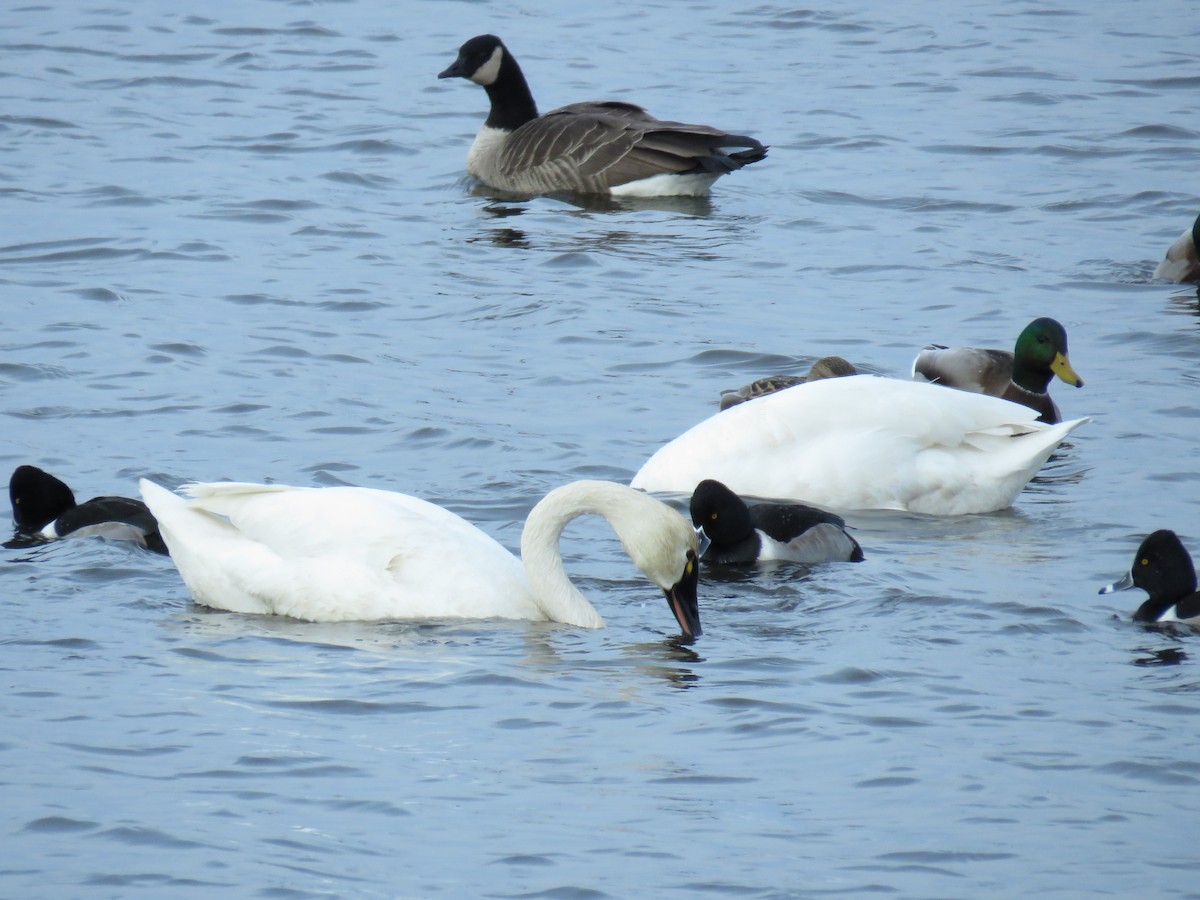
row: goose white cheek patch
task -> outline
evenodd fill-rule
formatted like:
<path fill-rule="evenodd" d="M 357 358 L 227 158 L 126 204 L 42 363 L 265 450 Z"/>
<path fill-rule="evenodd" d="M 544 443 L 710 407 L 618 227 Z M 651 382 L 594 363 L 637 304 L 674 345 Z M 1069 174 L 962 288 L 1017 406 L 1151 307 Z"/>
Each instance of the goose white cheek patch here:
<path fill-rule="evenodd" d="M 493 84 L 498 76 L 504 51 L 501 47 L 496 47 L 487 61 L 469 76 L 472 81 L 483 86 L 487 86 Z"/>

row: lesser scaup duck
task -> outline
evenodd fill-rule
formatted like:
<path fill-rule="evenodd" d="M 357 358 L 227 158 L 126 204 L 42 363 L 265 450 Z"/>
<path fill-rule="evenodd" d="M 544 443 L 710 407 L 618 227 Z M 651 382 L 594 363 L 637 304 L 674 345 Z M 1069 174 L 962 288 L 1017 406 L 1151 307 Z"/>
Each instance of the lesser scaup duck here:
<path fill-rule="evenodd" d="M 750 505 L 718 480 L 706 479 L 697 486 L 690 500 L 690 512 L 693 523 L 709 542 L 701 557 L 705 561 L 723 565 L 743 565 L 776 560 L 810 564 L 833 561 L 859 562 L 864 558 L 860 544 L 845 531 L 845 520 L 829 512 L 799 503 L 755 503 Z"/>
<path fill-rule="evenodd" d="M 720 409 L 724 410 L 738 404 L 800 384 L 824 378 L 839 377 L 858 374 L 854 366 L 842 357 L 836 356 L 828 356 L 817 359 L 806 376 L 781 375 L 765 376 L 739 389 L 728 389 L 721 392 Z"/>
<path fill-rule="evenodd" d="M 547 620 L 592 628 L 604 627 L 604 620 L 567 578 L 557 544 L 566 524 L 580 515 L 598 514 L 607 520 L 637 567 L 662 590 L 685 638 L 701 635 L 697 598 L 698 539 L 694 530 L 679 513 L 654 498 L 606 481 L 578 481 L 550 491 L 530 512 L 522 532 L 520 561 L 479 529 L 444 508 L 404 494 L 357 487 L 308 488 L 236 483 L 191 484 L 182 489 L 190 500 L 143 479 L 142 496 L 158 520 L 172 559 L 197 603 L 234 612 L 282 615 L 310 621 L 379 620 L 462 617 Z"/>
<path fill-rule="evenodd" d="M 713 477 L 742 495 L 798 500 L 836 509 L 892 509 L 947 515 L 988 512 L 1008 507 L 1061 441 L 1086 418 L 1050 426 L 1036 421 L 1036 414 L 1028 408 L 989 396 L 945 389 L 932 384 L 866 375 L 810 381 L 716 413 L 658 450 L 639 470 L 631 486 L 653 492 L 691 493 L 700 481 Z"/>
<path fill-rule="evenodd" d="M 616 101 L 581 102 L 565 106 L 540 116 L 523 73 L 508 48 L 495 35 L 481 35 L 464 42 L 455 61 L 437 77 L 464 77 L 486 88 L 491 110 L 468 153 L 466 171 L 494 189 L 520 194 L 566 193 L 642 197 L 681 195 L 703 196 L 718 177 L 764 158 L 768 149 L 755 139 L 706 126 L 658 120 L 637 105 Z"/>
<path fill-rule="evenodd" d="M 1062 421 L 1060 412 L 1048 393 L 1049 382 L 1056 376 L 1068 384 L 1081 388 L 1084 382 L 1073 369 L 1068 357 L 1066 332 L 1062 325 L 1052 318 L 1044 317 L 1033 320 L 1019 335 L 1013 351 L 970 347 L 950 348 L 940 345 L 929 345 L 918 354 L 913 365 L 913 376 L 956 389 L 1001 397 L 1036 410 L 1040 421 L 1055 424 Z"/>
<path fill-rule="evenodd" d="M 14 547 L 72 536 L 98 536 L 110 539 L 131 541 L 158 553 L 167 552 L 154 518 L 144 503 L 139 500 L 122 497 L 100 496 L 79 504 L 69 486 L 54 476 L 31 464 L 16 467 L 10 479 L 9 490 L 16 534 L 5 546 Z"/>
<path fill-rule="evenodd" d="M 1100 594 L 1110 593 L 1135 587 L 1145 590 L 1150 596 L 1133 615 L 1134 621 L 1150 623 L 1178 622 L 1200 626 L 1200 593 L 1192 560 L 1176 533 L 1170 530 L 1163 529 L 1154 532 L 1144 539 L 1137 551 L 1131 568 L 1123 578 L 1101 589 Z"/>

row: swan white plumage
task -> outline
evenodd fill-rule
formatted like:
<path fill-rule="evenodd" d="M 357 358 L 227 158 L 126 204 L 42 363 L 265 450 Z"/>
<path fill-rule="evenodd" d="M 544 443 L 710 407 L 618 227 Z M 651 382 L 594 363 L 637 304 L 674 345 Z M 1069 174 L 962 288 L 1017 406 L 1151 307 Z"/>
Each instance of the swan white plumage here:
<path fill-rule="evenodd" d="M 708 418 L 658 450 L 635 475 L 631 486 L 647 491 L 690 493 L 702 479 L 717 479 L 741 495 L 799 500 L 840 509 L 894 509 L 942 515 L 988 512 L 1008 507 L 1057 446 L 1084 418 L 1050 426 L 1036 421 L 1037 412 L 1002 399 L 868 374 L 811 381 L 731 408 Z"/>
<path fill-rule="evenodd" d="M 199 483 L 182 487 L 189 500 L 143 478 L 140 488 L 184 581 L 197 603 L 236 612 L 283 615 L 313 621 L 408 619 L 461 617 L 548 620 L 592 628 L 604 627 L 604 620 L 567 578 L 557 544 L 566 524 L 577 516 L 596 513 L 608 521 L 637 567 L 663 590 L 685 636 L 701 634 L 696 596 L 698 543 L 693 527 L 676 511 L 650 496 L 608 481 L 578 481 L 550 491 L 530 512 L 521 535 L 522 561 L 470 523 L 440 506 L 401 493 L 354 487 L 309 488 L 239 483 Z"/>

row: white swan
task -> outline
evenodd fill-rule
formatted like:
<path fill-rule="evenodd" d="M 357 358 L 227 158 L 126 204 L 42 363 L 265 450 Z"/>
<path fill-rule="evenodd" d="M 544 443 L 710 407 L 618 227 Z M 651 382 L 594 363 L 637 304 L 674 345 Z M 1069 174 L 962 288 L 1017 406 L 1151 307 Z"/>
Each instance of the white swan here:
<path fill-rule="evenodd" d="M 1037 412 L 999 398 L 866 374 L 811 381 L 725 410 L 700 423 L 658 450 L 634 477 L 631 486 L 649 491 L 690 493 L 702 479 L 717 479 L 741 495 L 800 500 L 840 509 L 896 509 L 947 515 L 986 512 L 1008 507 L 1057 446 L 1085 418 L 1051 426 L 1036 422 Z"/>
<path fill-rule="evenodd" d="M 235 483 L 201 483 L 183 487 L 190 500 L 144 479 L 140 482 L 143 499 L 156 517 L 171 556 L 197 603 L 236 612 L 283 615 L 311 621 L 367 620 L 458 617 L 548 620 L 592 628 L 604 627 L 604 620 L 567 578 L 557 545 L 567 522 L 581 515 L 598 514 L 609 522 L 637 567 L 663 591 L 685 637 L 701 634 L 697 602 L 697 535 L 684 518 L 664 503 L 619 484 L 582 480 L 550 491 L 530 512 L 521 537 L 523 563 L 494 540 L 445 508 L 400 493 L 353 487 L 311 488 Z"/>

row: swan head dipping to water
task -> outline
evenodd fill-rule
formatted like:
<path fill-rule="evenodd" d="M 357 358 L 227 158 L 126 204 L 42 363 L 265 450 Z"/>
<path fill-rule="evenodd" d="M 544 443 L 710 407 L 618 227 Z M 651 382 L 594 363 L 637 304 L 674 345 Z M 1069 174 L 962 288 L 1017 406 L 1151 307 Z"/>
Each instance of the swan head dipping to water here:
<path fill-rule="evenodd" d="M 235 612 L 280 615 L 311 621 L 360 621 L 450 618 L 501 618 L 552 621 L 592 628 L 604 627 L 604 620 L 566 576 L 558 543 L 566 524 L 580 515 L 597 514 L 607 519 L 637 567 L 663 592 L 685 638 L 701 635 L 697 598 L 698 538 L 681 513 L 645 494 L 611 482 L 579 481 L 553 490 L 530 511 L 522 535 L 522 560 L 457 515 L 437 505 L 401 493 L 354 487 L 311 488 L 237 483 L 202 483 L 183 486 L 184 497 L 143 479 L 141 486 L 144 500 L 157 519 L 175 565 L 194 599 L 203 605 Z"/>
<path fill-rule="evenodd" d="M 521 537 L 521 556 L 534 593 L 548 603 L 554 596 L 557 609 L 592 608 L 566 576 L 557 544 L 567 523 L 578 516 L 593 514 L 606 518 L 636 567 L 662 591 L 685 637 L 698 637 L 701 633 L 697 599 L 699 539 L 694 529 L 679 512 L 645 493 L 612 482 L 583 480 L 554 489 L 535 506 L 527 518 Z"/>

